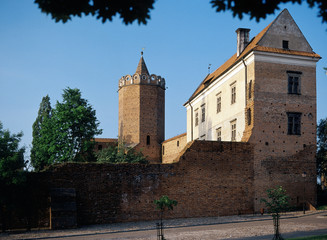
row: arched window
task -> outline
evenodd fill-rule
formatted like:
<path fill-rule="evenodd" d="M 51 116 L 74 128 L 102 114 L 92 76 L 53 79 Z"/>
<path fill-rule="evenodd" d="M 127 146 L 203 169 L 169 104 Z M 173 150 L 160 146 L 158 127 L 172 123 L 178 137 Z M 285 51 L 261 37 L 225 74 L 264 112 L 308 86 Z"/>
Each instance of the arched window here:
<path fill-rule="evenodd" d="M 150 137 L 151 136 L 147 135 L 146 144 L 149 145 L 150 145 Z"/>

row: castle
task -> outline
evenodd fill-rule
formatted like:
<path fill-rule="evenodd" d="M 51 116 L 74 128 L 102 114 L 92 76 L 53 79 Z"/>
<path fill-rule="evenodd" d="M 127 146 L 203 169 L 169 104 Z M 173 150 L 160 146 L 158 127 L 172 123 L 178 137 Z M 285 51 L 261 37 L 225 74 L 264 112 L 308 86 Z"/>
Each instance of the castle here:
<path fill-rule="evenodd" d="M 206 76 L 184 105 L 186 109 L 187 119 L 187 132 L 166 140 L 164 136 L 165 100 L 165 79 L 158 75 L 150 74 L 142 55 L 134 75 L 123 76 L 119 81 L 118 87 L 119 101 L 119 139 L 130 147 L 142 152 L 152 164 L 121 164 L 69 163 L 54 165 L 45 171 L 36 173 L 30 173 L 24 201 L 29 213 L 29 226 L 37 227 L 66 228 L 82 225 L 145 220 L 155 220 L 159 216 L 152 201 L 166 195 L 178 201 L 178 205 L 164 217 L 171 218 L 202 217 L 257 213 L 264 207 L 260 200 L 266 197 L 266 190 L 276 186 L 283 186 L 286 190 L 292 206 L 311 208 L 316 204 L 316 163 L 315 159 L 316 147 L 316 64 L 321 57 L 314 52 L 286 8 L 278 15 L 276 19 L 251 40 L 249 36 L 250 29 L 237 29 L 237 51 L 232 57 L 216 70 Z M 96 138 L 95 151 L 117 144 L 118 139 Z M 26 224 L 25 217 L 17 217 L 10 223 L 15 227 Z"/>
<path fill-rule="evenodd" d="M 181 153 L 193 140 L 216 141 L 247 142 L 254 145 L 253 165 L 254 169 L 254 188 L 255 210 L 260 205 L 258 201 L 269 185 L 263 171 L 263 161 L 267 159 L 283 159 L 291 157 L 301 158 L 301 152 L 310 151 L 310 168 L 302 167 L 297 174 L 301 176 L 315 168 L 316 118 L 316 63 L 321 57 L 314 52 L 287 9 L 284 9 L 277 18 L 256 36 L 250 40 L 249 35 L 250 29 L 240 28 L 236 30 L 237 38 L 237 51 L 230 59 L 212 73 L 207 75 L 184 105 L 187 111 L 187 133 L 175 137 L 164 141 L 165 79 L 149 73 L 142 55 L 134 75 L 126 75 L 119 80 L 119 136 L 124 142 L 142 152 L 147 156 L 151 163 L 171 163 L 178 162 Z M 315 202 L 314 191 L 310 199 Z M 97 139 L 100 146 L 102 139 Z M 285 181 L 289 183 L 289 178 L 280 181 Z"/>

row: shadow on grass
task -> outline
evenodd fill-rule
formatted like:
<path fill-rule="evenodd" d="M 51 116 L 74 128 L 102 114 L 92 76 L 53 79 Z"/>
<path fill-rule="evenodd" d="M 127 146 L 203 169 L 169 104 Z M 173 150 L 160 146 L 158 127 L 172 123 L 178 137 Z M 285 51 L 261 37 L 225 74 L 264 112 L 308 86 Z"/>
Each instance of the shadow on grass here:
<path fill-rule="evenodd" d="M 282 237 L 286 240 L 327 240 L 327 228 L 325 229 L 323 229 L 311 231 L 304 231 L 285 233 L 281 233 Z M 256 236 L 237 238 L 233 238 L 233 240 L 269 240 L 273 239 L 274 234 L 270 234 L 268 235 Z"/>
<path fill-rule="evenodd" d="M 289 238 L 286 240 L 327 240 L 327 234 L 325 235 L 314 236 L 308 237 L 293 238 Z"/>

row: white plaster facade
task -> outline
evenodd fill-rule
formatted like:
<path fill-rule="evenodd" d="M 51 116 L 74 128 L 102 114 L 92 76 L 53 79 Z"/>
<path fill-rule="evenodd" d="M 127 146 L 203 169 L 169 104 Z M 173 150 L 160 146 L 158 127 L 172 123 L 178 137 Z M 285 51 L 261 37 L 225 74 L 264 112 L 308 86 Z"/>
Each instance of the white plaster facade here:
<path fill-rule="evenodd" d="M 251 54 L 242 61 L 237 64 L 219 78 L 199 95 L 186 105 L 185 106 L 187 110 L 187 142 L 197 139 L 204 140 L 217 140 L 217 129 L 221 127 L 221 141 L 232 141 L 232 129 L 231 122 L 236 121 L 236 137 L 235 141 L 241 141 L 245 127 L 245 118 L 246 96 L 246 92 L 245 65 L 249 66 L 254 61 L 253 54 Z M 201 121 L 201 106 L 205 106 L 206 110 L 206 118 L 204 122 Z M 221 98 L 221 108 L 220 112 L 217 112 L 217 99 L 219 94 Z M 234 103 L 232 103 L 232 87 L 236 87 L 236 98 Z M 199 113 L 199 122 L 197 127 L 195 117 L 197 110 Z M 193 122 L 192 119 L 192 114 L 193 116 Z"/>

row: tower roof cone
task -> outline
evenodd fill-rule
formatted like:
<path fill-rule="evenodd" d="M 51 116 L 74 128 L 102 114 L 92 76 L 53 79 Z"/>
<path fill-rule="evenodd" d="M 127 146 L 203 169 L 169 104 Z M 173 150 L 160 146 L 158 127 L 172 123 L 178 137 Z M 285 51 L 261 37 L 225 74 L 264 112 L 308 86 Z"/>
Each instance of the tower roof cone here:
<path fill-rule="evenodd" d="M 141 54 L 141 58 L 138 64 L 135 74 L 143 75 L 142 74 L 150 75 L 146 66 L 145 62 L 143 58 L 143 51 Z"/>

